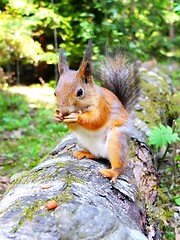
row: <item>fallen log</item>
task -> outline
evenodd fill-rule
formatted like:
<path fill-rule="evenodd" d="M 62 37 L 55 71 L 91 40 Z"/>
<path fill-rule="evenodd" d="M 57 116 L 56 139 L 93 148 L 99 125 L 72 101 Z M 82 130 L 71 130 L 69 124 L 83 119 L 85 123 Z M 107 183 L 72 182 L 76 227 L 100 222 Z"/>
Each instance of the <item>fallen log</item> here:
<path fill-rule="evenodd" d="M 107 240 L 126 239 L 130 240 L 159 239 L 158 235 L 158 227 L 150 223 L 147 208 L 155 203 L 157 198 L 158 176 L 154 166 L 153 157 L 149 148 L 146 143 L 146 134 L 153 122 L 159 121 L 159 117 L 164 116 L 165 107 L 167 107 L 167 100 L 165 103 L 165 97 L 169 96 L 162 91 L 169 91 L 171 84 L 167 83 L 164 89 L 159 92 L 161 96 L 156 93 L 156 99 L 161 98 L 163 93 L 163 107 L 157 104 L 151 117 L 148 114 L 150 110 L 149 103 L 156 104 L 151 100 L 155 93 L 148 92 L 151 87 L 154 92 L 154 84 L 160 87 L 162 78 L 155 73 L 148 74 L 142 71 L 142 83 L 146 88 L 142 93 L 139 106 L 137 107 L 135 125 L 130 146 L 130 157 L 128 165 L 125 171 L 113 185 L 109 181 L 98 174 L 99 169 L 105 168 L 109 166 L 108 161 L 103 159 L 97 160 L 90 160 L 88 159 L 78 160 L 73 157 L 71 153 L 78 147 L 76 139 L 74 135 L 70 135 L 61 141 L 51 154 L 38 165 L 30 171 L 13 176 L 11 186 L 2 199 L 0 203 L 0 239 L 15 239 L 19 240 L 30 239 L 46 240 L 68 239 L 72 240 L 81 239 L 94 240 L 102 239 Z M 45 207 L 49 200 L 54 200 L 57 204 L 56 208 L 50 210 Z M 145 115 L 145 120 L 141 117 Z M 156 76 L 156 84 L 154 79 Z M 155 116 L 155 109 L 157 113 Z"/>

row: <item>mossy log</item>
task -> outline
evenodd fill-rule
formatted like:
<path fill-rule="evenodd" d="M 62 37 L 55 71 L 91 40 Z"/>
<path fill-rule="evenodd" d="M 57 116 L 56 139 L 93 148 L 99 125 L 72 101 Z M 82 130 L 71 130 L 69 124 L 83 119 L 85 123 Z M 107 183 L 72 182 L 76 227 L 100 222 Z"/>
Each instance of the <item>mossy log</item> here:
<path fill-rule="evenodd" d="M 146 134 L 151 126 L 166 115 L 167 108 L 171 93 L 170 85 L 165 77 L 164 84 L 160 84 L 163 78 L 156 73 L 143 70 L 141 75 L 142 83 L 142 87 L 145 86 L 145 91 L 143 91 L 136 112 L 135 128 L 130 145 L 130 157 L 128 165 L 125 171 L 113 185 L 109 181 L 98 174 L 99 169 L 107 168 L 109 165 L 108 161 L 103 159 L 95 160 L 84 159 L 80 160 L 75 159 L 71 153 L 77 148 L 77 142 L 74 135 L 70 135 L 66 138 L 62 140 L 52 153 L 37 166 L 30 171 L 13 177 L 11 186 L 4 196 L 0 203 L 0 239 L 15 239 L 19 240 L 30 239 L 46 240 L 72 239 L 97 240 L 101 239 L 108 240 L 143 240 L 154 236 L 154 239 L 158 239 L 158 230 L 155 225 L 151 222 L 147 206 L 153 206 L 157 198 L 158 177 L 153 162 L 153 157 L 146 143 Z M 55 200 L 59 206 L 52 210 L 48 210 L 45 206 L 49 200 Z M 161 91 L 154 92 L 154 82 L 161 87 Z M 163 95 L 162 106 L 158 105 L 160 100 Z M 153 108 L 150 112 L 150 107 L 153 102 Z M 153 88 L 153 94 L 148 91 Z M 154 103 L 157 98 L 158 103 Z"/>

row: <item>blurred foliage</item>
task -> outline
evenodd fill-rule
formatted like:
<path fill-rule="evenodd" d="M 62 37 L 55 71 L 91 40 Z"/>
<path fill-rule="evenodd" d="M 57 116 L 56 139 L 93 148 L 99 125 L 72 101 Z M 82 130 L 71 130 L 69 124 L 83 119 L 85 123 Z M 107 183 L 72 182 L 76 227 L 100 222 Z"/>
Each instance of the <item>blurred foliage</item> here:
<path fill-rule="evenodd" d="M 23 62 L 37 63 L 44 60 L 47 64 L 52 64 L 57 63 L 58 57 L 54 45 L 54 26 L 57 31 L 57 39 L 59 47 L 65 47 L 68 55 L 70 55 L 70 64 L 74 67 L 78 66 L 79 62 L 88 39 L 93 39 L 94 47 L 94 59 L 99 58 L 106 44 L 115 48 L 119 46 L 137 56 L 140 60 L 145 61 L 153 56 L 159 60 L 170 58 L 179 59 L 180 55 L 179 45 L 180 41 L 180 4 L 171 0 L 147 0 L 143 1 L 137 0 L 125 0 L 121 1 L 115 0 L 103 0 L 105 1 L 94 0 L 90 1 L 82 0 L 80 4 L 74 0 L 51 1 L 47 0 L 36 1 L 34 0 L 2 0 L 0 4 L 0 18 L 1 16 L 0 29 L 1 33 L 0 38 L 0 65 L 2 66 L 9 62 L 13 64 L 17 59 Z M 174 35 L 170 34 L 171 29 Z"/>
<path fill-rule="evenodd" d="M 36 1 L 20 0 L 9 0 L 4 6 L 0 13 L 1 18 L 0 27 L 1 34 L 0 39 L 0 53 L 1 51 L 0 63 L 2 64 L 10 60 L 23 59 L 29 62 L 45 61 L 50 64 L 57 62 L 58 56 L 54 54 L 53 50 L 53 46 L 43 46 L 41 41 L 41 37 L 45 33 L 48 37 L 49 31 L 52 31 L 54 20 L 58 25 L 62 25 L 65 32 L 63 33 L 68 35 L 68 30 L 70 26 L 67 20 L 61 16 L 57 14 L 56 15 L 50 6 L 44 2 L 39 1 L 37 4 Z M 47 47 L 49 50 L 45 51 Z"/>
<path fill-rule="evenodd" d="M 39 100 L 33 99 L 33 94 L 31 93 L 32 98 L 29 99 L 27 96 L 17 93 L 13 93 L 8 90 L 0 90 L 0 160 L 3 161 L 3 165 L 1 165 L 1 175 L 7 175 L 9 176 L 15 173 L 20 171 L 27 170 L 37 165 L 41 158 L 45 156 L 51 152 L 53 148 L 57 145 L 60 140 L 60 138 L 64 136 L 68 130 L 66 126 L 62 124 L 58 124 L 53 120 L 54 106 L 48 104 L 44 102 L 40 102 Z M 44 91 L 44 87 L 32 86 L 31 88 L 31 92 L 37 91 L 42 94 Z M 45 95 L 44 99 L 49 97 Z"/>

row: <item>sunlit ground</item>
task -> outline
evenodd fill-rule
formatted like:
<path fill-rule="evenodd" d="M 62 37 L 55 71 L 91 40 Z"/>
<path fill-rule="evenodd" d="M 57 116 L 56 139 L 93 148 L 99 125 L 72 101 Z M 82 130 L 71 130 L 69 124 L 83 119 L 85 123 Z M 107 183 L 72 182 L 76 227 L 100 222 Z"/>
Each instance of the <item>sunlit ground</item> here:
<path fill-rule="evenodd" d="M 46 108 L 50 108 L 54 106 L 55 108 L 56 104 L 54 93 L 54 89 L 45 85 L 44 86 L 38 85 L 33 85 L 32 87 L 22 86 L 18 86 L 10 87 L 8 90 L 12 93 L 18 93 L 22 95 L 26 96 L 28 102 L 36 104 L 45 104 Z"/>

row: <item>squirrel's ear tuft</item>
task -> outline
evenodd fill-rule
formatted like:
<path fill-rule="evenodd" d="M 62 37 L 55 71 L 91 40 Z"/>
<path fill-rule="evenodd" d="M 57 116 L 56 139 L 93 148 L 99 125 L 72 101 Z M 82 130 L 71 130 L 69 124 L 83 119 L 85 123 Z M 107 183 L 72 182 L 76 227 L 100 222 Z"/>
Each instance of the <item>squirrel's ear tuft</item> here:
<path fill-rule="evenodd" d="M 64 49 L 63 47 L 60 51 L 59 56 L 59 61 L 58 66 L 59 74 L 61 75 L 62 74 L 69 69 L 69 67 L 65 56 L 64 55 Z"/>
<path fill-rule="evenodd" d="M 92 41 L 90 40 L 89 39 L 88 43 L 83 59 L 79 69 L 79 72 L 82 78 L 85 77 L 91 76 L 92 74 L 92 66 L 91 62 L 92 52 Z"/>
<path fill-rule="evenodd" d="M 85 53 L 83 59 L 85 61 L 91 61 L 92 55 L 92 40 L 89 40 L 87 45 Z"/>

